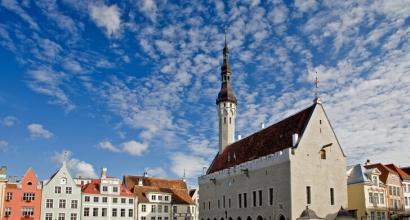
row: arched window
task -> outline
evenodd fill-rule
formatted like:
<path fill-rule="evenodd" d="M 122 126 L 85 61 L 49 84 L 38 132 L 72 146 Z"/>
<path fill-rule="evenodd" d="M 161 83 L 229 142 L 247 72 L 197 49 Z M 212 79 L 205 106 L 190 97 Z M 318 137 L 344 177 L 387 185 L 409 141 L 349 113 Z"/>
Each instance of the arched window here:
<path fill-rule="evenodd" d="M 320 152 L 320 158 L 324 160 L 326 159 L 326 153 L 325 149 L 321 149 Z"/>
<path fill-rule="evenodd" d="M 258 216 L 257 219 L 258 220 L 263 220 L 262 216 Z"/>
<path fill-rule="evenodd" d="M 32 185 L 32 182 L 30 181 L 26 184 L 31 185 Z"/>
<path fill-rule="evenodd" d="M 226 117 L 224 117 L 224 124 L 226 124 Z"/>
<path fill-rule="evenodd" d="M 238 217 L 237 220 L 242 220 L 241 217 Z"/>
<path fill-rule="evenodd" d="M 229 120 L 230 125 L 232 121 L 231 120 L 231 116 L 229 119 Z"/>
<path fill-rule="evenodd" d="M 247 220 L 251 220 L 253 219 L 249 216 L 248 215 Z"/>

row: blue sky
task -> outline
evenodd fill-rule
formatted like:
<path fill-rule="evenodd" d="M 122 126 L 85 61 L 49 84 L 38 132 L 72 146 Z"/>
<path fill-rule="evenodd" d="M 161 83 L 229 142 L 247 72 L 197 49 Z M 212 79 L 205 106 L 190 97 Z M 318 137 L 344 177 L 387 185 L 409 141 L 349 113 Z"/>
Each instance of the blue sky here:
<path fill-rule="evenodd" d="M 58 166 L 67 150 L 70 168 L 74 175 L 89 176 L 98 175 L 101 167 L 107 167 L 112 175 L 120 177 L 124 174 L 141 174 L 145 168 L 152 176 L 182 177 L 184 170 L 191 184 L 212 160 L 217 150 L 217 131 L 215 101 L 220 85 L 219 78 L 225 25 L 228 30 L 233 85 L 238 101 L 237 133 L 246 136 L 258 130 L 261 123 L 271 124 L 310 105 L 314 95 L 314 72 L 319 72 L 321 96 L 336 133 L 347 155 L 349 164 L 360 163 L 367 159 L 384 162 L 393 162 L 401 166 L 410 165 L 410 107 L 410 5 L 404 1 L 316 1 L 312 0 L 282 1 L 182 1 L 148 0 L 108 1 L 42 0 L 35 1 L 0 0 L 0 164 L 9 166 L 9 175 L 20 176 L 31 165 L 42 179 L 49 177 Z"/>

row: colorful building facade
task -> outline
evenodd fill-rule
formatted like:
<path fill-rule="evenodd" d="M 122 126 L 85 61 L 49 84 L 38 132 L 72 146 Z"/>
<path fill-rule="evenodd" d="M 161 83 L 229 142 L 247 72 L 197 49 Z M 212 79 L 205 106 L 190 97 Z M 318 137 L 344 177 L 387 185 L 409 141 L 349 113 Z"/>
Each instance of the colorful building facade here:
<path fill-rule="evenodd" d="M 348 168 L 347 172 L 348 180 L 348 206 L 349 210 L 354 210 L 356 213 L 357 219 L 364 220 L 385 220 L 388 218 L 388 214 L 386 196 L 386 192 L 384 184 L 380 179 L 381 172 L 376 168 L 370 168 L 368 169 L 361 165 L 358 164 Z"/>
<path fill-rule="evenodd" d="M 2 220 L 21 220 L 25 219 L 30 220 L 40 220 L 41 201 L 42 191 L 41 184 L 38 179 L 33 169 L 30 167 L 20 181 L 12 182 L 8 182 L 6 186 L 3 207 L 3 211 Z"/>
<path fill-rule="evenodd" d="M 44 220 L 79 220 L 81 216 L 81 187 L 76 184 L 68 170 L 65 161 L 60 169 L 49 178 L 51 179 L 44 181 L 43 186 L 41 209 L 41 219 Z"/>
<path fill-rule="evenodd" d="M 97 220 L 101 219 L 114 220 L 118 219 L 127 220 L 133 220 L 135 215 L 134 207 L 135 205 L 135 199 L 134 194 L 129 191 L 126 187 L 124 187 L 119 179 L 107 176 L 107 169 L 103 168 L 100 179 L 93 179 L 88 183 L 82 186 L 82 220 Z"/>

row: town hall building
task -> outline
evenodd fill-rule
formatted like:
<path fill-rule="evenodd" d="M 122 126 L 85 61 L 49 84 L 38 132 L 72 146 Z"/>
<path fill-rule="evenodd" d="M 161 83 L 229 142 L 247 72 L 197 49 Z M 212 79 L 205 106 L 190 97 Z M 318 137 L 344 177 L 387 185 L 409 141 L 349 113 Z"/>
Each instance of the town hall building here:
<path fill-rule="evenodd" d="M 334 219 L 341 207 L 347 207 L 347 191 L 345 170 L 346 166 L 346 158 L 328 118 L 318 95 L 310 106 L 298 112 L 243 139 L 235 140 L 235 120 L 237 116 L 237 102 L 231 83 L 231 70 L 229 62 L 229 52 L 226 42 L 223 51 L 223 64 L 221 68 L 221 89 L 216 100 L 219 124 L 219 151 L 213 160 L 205 175 L 199 177 L 199 220 L 291 220 L 298 219 L 303 211 L 307 209 L 315 211 L 318 217 L 326 219 Z"/>

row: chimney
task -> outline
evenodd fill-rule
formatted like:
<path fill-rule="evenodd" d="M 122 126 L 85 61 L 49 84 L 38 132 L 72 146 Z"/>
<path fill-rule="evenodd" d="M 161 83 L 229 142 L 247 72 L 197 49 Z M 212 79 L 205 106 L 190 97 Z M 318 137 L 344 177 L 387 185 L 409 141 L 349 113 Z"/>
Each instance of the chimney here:
<path fill-rule="evenodd" d="M 138 181 L 138 186 L 143 186 L 143 182 L 142 178 L 139 178 Z"/>
<path fill-rule="evenodd" d="M 296 133 L 295 132 L 292 136 L 292 147 L 295 147 L 297 145 L 298 141 L 298 134 Z"/>
<path fill-rule="evenodd" d="M 367 159 L 364 165 L 370 165 L 371 164 L 370 159 Z"/>
<path fill-rule="evenodd" d="M 265 128 L 265 124 L 263 123 L 261 123 L 261 129 L 264 129 Z"/>
<path fill-rule="evenodd" d="M 241 134 L 240 136 L 239 134 L 237 137 L 237 140 L 241 140 L 242 138 Z"/>
<path fill-rule="evenodd" d="M 107 168 L 104 167 L 103 169 L 102 167 L 101 178 L 107 178 Z"/>

